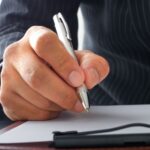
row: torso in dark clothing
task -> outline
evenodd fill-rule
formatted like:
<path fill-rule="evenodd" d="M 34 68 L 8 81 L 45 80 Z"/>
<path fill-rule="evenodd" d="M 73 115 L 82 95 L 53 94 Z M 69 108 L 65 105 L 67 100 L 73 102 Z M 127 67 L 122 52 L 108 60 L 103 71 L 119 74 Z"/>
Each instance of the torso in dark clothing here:
<path fill-rule="evenodd" d="M 96 53 L 105 57 L 109 61 L 110 67 L 110 73 L 106 80 L 97 86 L 90 92 L 91 102 L 93 104 L 125 104 L 146 103 L 150 103 L 150 32 L 150 0 L 85 0 L 83 1 L 77 0 L 8 0 L 3 0 L 0 6 L 0 56 L 2 59 L 3 52 L 6 46 L 15 41 L 19 40 L 30 26 L 37 25 L 42 25 L 54 29 L 54 25 L 52 20 L 52 16 L 59 11 L 63 13 L 70 27 L 75 47 L 76 43 L 77 20 L 76 15 L 79 4 L 81 1 L 81 10 L 84 17 L 85 31 L 82 49 L 91 49 Z"/>

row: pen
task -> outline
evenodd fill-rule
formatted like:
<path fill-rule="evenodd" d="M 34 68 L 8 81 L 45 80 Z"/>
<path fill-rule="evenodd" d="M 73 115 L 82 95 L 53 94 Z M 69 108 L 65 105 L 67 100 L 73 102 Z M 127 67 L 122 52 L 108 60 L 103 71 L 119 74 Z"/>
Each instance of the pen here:
<path fill-rule="evenodd" d="M 57 13 L 59 14 L 54 15 L 53 19 L 54 21 L 55 27 L 59 38 L 64 45 L 66 49 L 73 58 L 77 61 L 78 61 L 75 55 L 72 44 L 71 39 L 72 41 L 70 34 L 69 28 L 66 21 L 65 20 L 61 13 Z M 90 106 L 89 107 L 89 102 L 87 93 L 87 89 L 84 83 L 83 85 L 77 88 L 77 91 L 79 95 L 83 106 L 86 111 L 88 111 Z"/>

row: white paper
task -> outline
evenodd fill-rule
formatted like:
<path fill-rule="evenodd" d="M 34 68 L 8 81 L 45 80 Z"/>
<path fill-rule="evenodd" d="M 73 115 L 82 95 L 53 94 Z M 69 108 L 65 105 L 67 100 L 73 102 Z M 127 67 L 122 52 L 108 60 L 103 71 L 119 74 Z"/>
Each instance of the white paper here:
<path fill-rule="evenodd" d="M 68 131 L 72 130 L 83 131 L 102 129 L 104 129 L 114 127 L 121 125 L 132 123 L 149 123 L 150 125 L 150 105 L 129 105 L 131 106 L 125 105 L 127 106 L 94 106 L 90 108 L 90 112 L 85 112 L 80 114 L 78 113 L 73 113 L 65 112 L 58 118 L 53 120 L 45 121 L 30 121 L 23 123 L 23 124 L 0 135 L 0 143 L 22 143 L 51 141 L 53 140 L 53 136 L 52 132 L 55 131 Z M 132 127 L 134 128 L 130 128 L 109 133 L 110 134 L 116 134 L 121 133 L 125 134 L 132 133 L 150 133 L 150 129 L 141 127 Z"/>

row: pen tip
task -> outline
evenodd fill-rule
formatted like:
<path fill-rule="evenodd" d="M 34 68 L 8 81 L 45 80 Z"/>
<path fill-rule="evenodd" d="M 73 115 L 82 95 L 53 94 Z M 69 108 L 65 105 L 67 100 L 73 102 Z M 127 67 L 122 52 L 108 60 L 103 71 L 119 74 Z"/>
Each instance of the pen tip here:
<path fill-rule="evenodd" d="M 89 104 L 87 103 L 82 102 L 82 106 L 83 105 L 85 111 L 88 112 L 89 112 Z M 86 100 L 85 102 L 87 102 Z"/>
<path fill-rule="evenodd" d="M 88 112 L 89 112 L 89 108 L 85 108 L 85 111 Z"/>

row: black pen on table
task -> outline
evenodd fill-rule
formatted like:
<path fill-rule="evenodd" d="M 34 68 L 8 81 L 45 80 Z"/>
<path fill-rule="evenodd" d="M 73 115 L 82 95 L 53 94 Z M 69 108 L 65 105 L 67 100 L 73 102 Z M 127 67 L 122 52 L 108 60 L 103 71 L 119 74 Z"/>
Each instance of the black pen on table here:
<path fill-rule="evenodd" d="M 64 45 L 66 49 L 73 58 L 77 61 L 78 61 L 75 55 L 72 44 L 71 39 L 72 41 L 70 34 L 69 28 L 66 21 L 65 20 L 61 13 L 57 13 L 59 14 L 54 15 L 53 19 L 54 21 L 55 27 L 59 38 L 62 42 Z M 79 95 L 83 106 L 86 111 L 89 111 L 89 107 L 90 107 L 87 93 L 87 89 L 84 83 L 83 85 L 77 88 L 77 91 Z"/>

